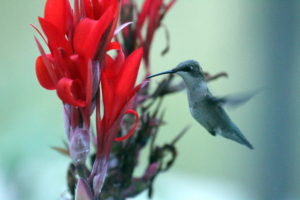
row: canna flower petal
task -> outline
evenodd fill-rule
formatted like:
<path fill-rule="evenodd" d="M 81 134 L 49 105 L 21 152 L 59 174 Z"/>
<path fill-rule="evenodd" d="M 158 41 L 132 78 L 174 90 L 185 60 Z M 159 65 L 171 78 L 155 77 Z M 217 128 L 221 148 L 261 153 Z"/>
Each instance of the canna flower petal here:
<path fill-rule="evenodd" d="M 116 58 L 113 61 L 110 65 L 108 65 L 109 63 L 105 66 L 104 70 L 107 76 L 105 77 L 103 76 L 104 79 L 112 79 L 116 80 L 113 82 L 117 83 L 117 81 L 116 81 L 120 75 L 119 73 L 123 66 L 125 60 L 125 56 L 123 52 L 121 51 L 120 51 Z M 109 55 L 106 57 L 110 57 Z"/>
<path fill-rule="evenodd" d="M 128 56 L 120 72 L 120 77 L 118 81 L 118 86 L 116 89 L 116 93 L 121 96 L 124 97 L 127 95 L 128 95 L 129 91 L 133 88 L 136 81 L 138 72 L 143 55 L 143 48 L 136 49 L 133 53 Z"/>
<path fill-rule="evenodd" d="M 70 42 L 66 39 L 65 35 L 54 25 L 45 19 L 43 18 L 39 18 L 39 21 L 42 28 L 44 32 L 48 39 L 48 45 L 51 51 L 53 51 L 59 48 L 63 48 L 64 50 L 70 54 L 72 53 L 72 50 Z"/>
<path fill-rule="evenodd" d="M 57 94 L 61 100 L 65 103 L 67 103 L 74 106 L 83 107 L 85 106 L 85 101 L 83 97 L 83 87 L 81 81 L 78 79 L 74 80 L 66 78 L 63 78 L 58 82 L 57 87 Z"/>
<path fill-rule="evenodd" d="M 122 51 L 120 51 L 118 55 L 115 59 L 116 60 L 112 59 L 108 54 L 106 57 L 106 64 L 103 69 L 101 75 L 101 84 L 103 93 L 103 97 L 104 109 L 106 116 L 110 116 L 113 122 L 117 116 L 117 115 L 120 111 L 120 106 L 122 106 L 122 101 L 121 97 L 118 101 L 114 100 L 118 94 L 116 92 L 116 87 L 118 83 L 118 78 L 120 70 L 121 69 L 125 59 L 125 57 Z M 112 102 L 116 102 L 113 105 Z"/>
<path fill-rule="evenodd" d="M 120 43 L 116 42 L 112 42 L 108 44 L 106 51 L 115 50 L 121 50 L 122 47 L 121 47 Z"/>
<path fill-rule="evenodd" d="M 48 73 L 52 73 L 54 72 L 49 72 L 45 64 L 44 64 L 42 56 L 38 56 L 36 60 L 36 73 L 38 80 L 42 87 L 43 87 L 49 90 L 52 90 L 56 88 L 56 84 L 54 80 L 52 79 L 50 74 Z"/>
<path fill-rule="evenodd" d="M 95 80 L 93 80 L 93 69 L 92 62 L 90 59 L 87 64 L 87 68 L 86 83 L 85 89 L 86 93 L 86 100 L 85 98 L 86 104 L 90 104 L 92 100 L 93 94 L 93 81 L 97 81 Z"/>
<path fill-rule="evenodd" d="M 99 45 L 103 45 L 104 44 L 99 44 L 104 34 L 107 30 L 111 24 L 115 13 L 112 7 L 110 7 L 101 17 L 99 20 L 85 19 L 84 19 L 80 22 L 79 23 L 75 31 L 74 36 L 74 45 L 75 51 L 79 53 L 80 54 L 85 56 L 85 58 L 93 58 L 97 56 L 98 55 L 95 55 Z"/>
<path fill-rule="evenodd" d="M 68 0 L 47 0 L 46 5 L 45 4 L 44 16 L 45 20 L 46 20 L 55 26 L 61 33 L 65 34 L 68 32 L 68 28 L 72 22 L 72 16 L 70 4 Z"/>
<path fill-rule="evenodd" d="M 101 16 L 102 12 L 101 12 L 102 10 L 101 9 L 103 4 L 104 3 L 108 1 L 102 1 L 101 3 L 102 5 L 100 5 L 99 0 L 91 0 L 93 5 L 93 14 L 95 19 L 97 19 Z"/>
<path fill-rule="evenodd" d="M 42 46 L 38 40 L 39 39 L 35 38 L 35 41 L 37 45 L 41 55 L 43 63 L 47 69 L 50 76 L 54 83 L 57 83 L 58 79 L 56 73 L 52 67 L 52 65 L 50 61 L 51 55 L 52 54 L 49 54 L 47 55 L 44 50 Z"/>
<path fill-rule="evenodd" d="M 85 11 L 86 17 L 93 19 L 94 19 L 94 14 L 92 4 L 93 3 L 89 0 L 84 0 L 84 3 L 83 3 Z"/>
<path fill-rule="evenodd" d="M 86 49 L 84 47 L 87 40 L 89 34 L 92 30 L 94 25 L 96 22 L 97 21 L 90 19 L 86 18 L 82 20 L 81 20 L 77 26 L 74 33 L 74 46 L 75 52 L 76 52 L 81 55 L 85 55 L 85 51 Z"/>
<path fill-rule="evenodd" d="M 145 2 L 144 3 L 141 11 L 138 15 L 137 26 L 137 30 L 141 32 L 141 29 L 145 21 L 151 7 L 151 1 L 153 0 L 145 0 Z"/>

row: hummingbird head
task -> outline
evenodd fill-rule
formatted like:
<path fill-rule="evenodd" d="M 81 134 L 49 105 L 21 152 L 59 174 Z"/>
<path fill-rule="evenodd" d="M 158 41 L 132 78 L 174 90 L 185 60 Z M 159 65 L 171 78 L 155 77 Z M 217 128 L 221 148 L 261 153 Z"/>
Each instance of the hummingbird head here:
<path fill-rule="evenodd" d="M 184 79 L 192 79 L 199 78 L 205 80 L 204 73 L 198 62 L 194 60 L 188 60 L 178 64 L 174 69 L 166 71 L 149 76 L 146 78 L 151 78 L 157 76 L 165 74 L 175 73 L 179 75 Z"/>
<path fill-rule="evenodd" d="M 203 78 L 204 80 L 204 74 L 202 69 L 197 61 L 193 60 L 189 60 L 182 62 L 177 65 L 173 70 L 179 75 L 183 78 Z"/>

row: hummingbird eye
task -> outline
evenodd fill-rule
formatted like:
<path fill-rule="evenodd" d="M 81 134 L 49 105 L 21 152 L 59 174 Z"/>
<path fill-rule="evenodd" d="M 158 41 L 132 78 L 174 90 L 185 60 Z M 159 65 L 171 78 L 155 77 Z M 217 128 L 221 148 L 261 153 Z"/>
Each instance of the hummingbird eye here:
<path fill-rule="evenodd" d="M 193 71 L 193 67 L 191 66 L 187 66 L 185 67 L 180 71 L 189 72 Z"/>

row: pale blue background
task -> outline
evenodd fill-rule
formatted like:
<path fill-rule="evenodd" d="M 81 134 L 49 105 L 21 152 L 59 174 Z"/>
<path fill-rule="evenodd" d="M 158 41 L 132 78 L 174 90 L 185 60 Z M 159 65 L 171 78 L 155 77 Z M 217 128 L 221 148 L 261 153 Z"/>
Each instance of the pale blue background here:
<path fill-rule="evenodd" d="M 299 81 L 300 69 L 300 29 L 300 0 L 188 0 L 179 0 L 164 21 L 171 33 L 171 50 L 164 58 L 159 55 L 165 44 L 163 30 L 158 31 L 151 56 L 154 73 L 171 68 L 181 61 L 192 58 L 198 60 L 206 71 L 213 73 L 225 71 L 229 74 L 229 79 L 221 79 L 209 84 L 211 91 L 218 95 L 265 88 L 261 93 L 243 107 L 228 112 L 255 147 L 254 151 L 219 137 L 212 137 L 190 117 L 184 92 L 170 96 L 164 100 L 164 106 L 167 110 L 166 117 L 168 124 L 162 128 L 159 140 L 161 144 L 171 140 L 186 124 L 191 124 L 193 129 L 178 143 L 179 155 L 176 163 L 172 170 L 158 178 L 155 184 L 154 200 L 204 199 L 209 200 L 293 200 L 300 199 L 300 149 L 299 145 L 300 93 Z M 38 52 L 33 39 L 36 34 L 29 24 L 37 24 L 37 17 L 43 14 L 44 1 L 0 0 L 0 89 L 1 93 L 0 106 L 0 200 L 47 200 L 60 199 L 60 195 L 66 190 L 65 175 L 69 160 L 53 151 L 48 147 L 62 145 L 64 134 L 61 104 L 53 91 L 49 92 L 40 87 L 35 77 L 34 64 Z"/>

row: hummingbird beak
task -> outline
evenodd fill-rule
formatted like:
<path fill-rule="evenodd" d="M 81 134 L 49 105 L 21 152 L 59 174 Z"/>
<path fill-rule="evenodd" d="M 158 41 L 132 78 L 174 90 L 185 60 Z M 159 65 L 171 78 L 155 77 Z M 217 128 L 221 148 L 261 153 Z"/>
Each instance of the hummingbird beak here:
<path fill-rule="evenodd" d="M 167 71 L 166 71 L 159 73 L 146 77 L 148 79 L 152 78 L 153 77 L 165 74 L 169 74 L 177 72 L 174 70 L 169 70 Z"/>

